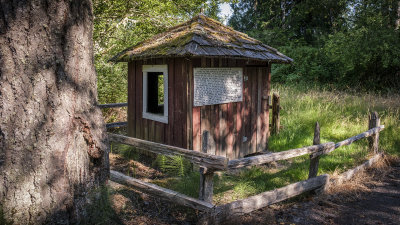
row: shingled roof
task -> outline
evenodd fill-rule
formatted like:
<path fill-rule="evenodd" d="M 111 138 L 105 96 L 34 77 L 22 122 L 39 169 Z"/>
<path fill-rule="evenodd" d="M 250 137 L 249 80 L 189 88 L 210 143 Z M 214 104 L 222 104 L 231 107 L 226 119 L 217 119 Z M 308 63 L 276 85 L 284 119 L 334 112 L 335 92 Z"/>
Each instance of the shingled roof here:
<path fill-rule="evenodd" d="M 291 63 L 293 60 L 279 52 L 275 49 L 243 33 L 236 31 L 230 27 L 226 26 L 219 22 L 201 14 L 188 21 L 172 28 L 132 47 L 126 49 L 110 59 L 110 61 L 119 62 L 125 62 L 134 60 L 164 57 L 179 57 L 196 56 L 240 58 L 247 59 L 265 61 L 277 63 Z"/>

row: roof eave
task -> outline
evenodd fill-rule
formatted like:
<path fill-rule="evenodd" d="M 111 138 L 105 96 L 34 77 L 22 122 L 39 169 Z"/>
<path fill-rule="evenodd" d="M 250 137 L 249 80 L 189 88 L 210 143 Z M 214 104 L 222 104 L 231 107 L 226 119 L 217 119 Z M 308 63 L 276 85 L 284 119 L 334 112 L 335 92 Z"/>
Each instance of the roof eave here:
<path fill-rule="evenodd" d="M 293 63 L 293 59 L 289 58 L 290 57 L 285 56 L 285 60 L 274 59 L 270 59 L 266 58 L 264 59 L 247 57 L 236 56 L 232 56 L 226 55 L 228 56 L 214 55 L 204 55 L 198 54 L 184 53 L 186 54 L 165 55 L 161 55 L 141 56 L 137 56 L 131 55 L 128 57 L 114 57 L 108 61 L 116 63 L 121 62 L 129 62 L 139 60 L 145 60 L 159 58 L 168 58 L 189 57 L 199 57 L 220 58 L 224 58 L 241 59 L 259 61 L 281 64 L 291 64 Z"/>

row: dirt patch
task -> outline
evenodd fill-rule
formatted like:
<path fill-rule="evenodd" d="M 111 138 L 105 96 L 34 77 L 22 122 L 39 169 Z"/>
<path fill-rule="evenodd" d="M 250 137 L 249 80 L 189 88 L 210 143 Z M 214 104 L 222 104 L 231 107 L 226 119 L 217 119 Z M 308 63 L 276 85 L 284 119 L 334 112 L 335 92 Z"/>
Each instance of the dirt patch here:
<path fill-rule="evenodd" d="M 111 152 L 109 156 L 110 158 L 110 166 L 111 170 L 119 171 L 120 172 L 133 177 L 139 179 L 146 181 L 148 181 L 154 179 L 158 179 L 166 177 L 166 175 L 160 171 L 155 169 L 151 167 L 151 159 L 143 160 L 139 160 L 143 162 L 141 162 L 134 160 L 128 160 L 117 154 L 113 154 Z"/>

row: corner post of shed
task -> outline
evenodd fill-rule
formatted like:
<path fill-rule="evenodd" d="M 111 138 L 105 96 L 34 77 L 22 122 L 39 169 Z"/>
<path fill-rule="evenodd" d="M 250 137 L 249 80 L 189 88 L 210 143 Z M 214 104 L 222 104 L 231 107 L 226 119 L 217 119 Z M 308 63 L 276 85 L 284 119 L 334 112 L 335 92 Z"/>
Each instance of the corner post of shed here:
<path fill-rule="evenodd" d="M 368 138 L 369 146 L 370 150 L 377 154 L 379 150 L 378 148 L 379 142 L 379 132 L 375 133 L 377 134 L 374 134 Z M 377 112 L 375 111 L 376 112 L 371 112 L 371 114 L 369 116 L 369 121 L 368 128 L 370 129 L 381 126 L 380 125 L 380 119 Z"/>

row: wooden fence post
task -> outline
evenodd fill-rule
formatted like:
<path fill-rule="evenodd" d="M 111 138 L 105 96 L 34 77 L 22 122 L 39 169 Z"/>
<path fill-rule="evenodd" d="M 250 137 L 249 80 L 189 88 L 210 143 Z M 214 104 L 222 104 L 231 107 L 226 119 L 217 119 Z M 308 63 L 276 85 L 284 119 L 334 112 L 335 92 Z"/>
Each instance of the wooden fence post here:
<path fill-rule="evenodd" d="M 309 179 L 317 176 L 318 171 L 318 167 L 319 163 L 320 155 L 311 154 L 310 157 L 310 164 L 308 180 Z M 313 145 L 319 145 L 320 143 L 320 127 L 318 122 L 317 121 L 315 125 L 314 134 Z"/>
<path fill-rule="evenodd" d="M 279 133 L 280 125 L 280 98 L 278 94 L 276 93 L 273 94 L 272 105 L 272 130 L 273 134 L 277 134 Z"/>
<path fill-rule="evenodd" d="M 202 167 L 200 167 L 200 182 L 199 195 L 199 199 L 212 204 L 213 196 L 213 180 L 214 172 L 213 170 Z"/>
<path fill-rule="evenodd" d="M 379 134 L 379 132 L 376 133 L 368 138 L 369 146 L 370 150 L 374 152 L 376 155 L 378 152 Z M 371 112 L 371 113 L 369 116 L 369 129 L 371 129 L 380 126 L 380 119 L 377 112 Z"/>

